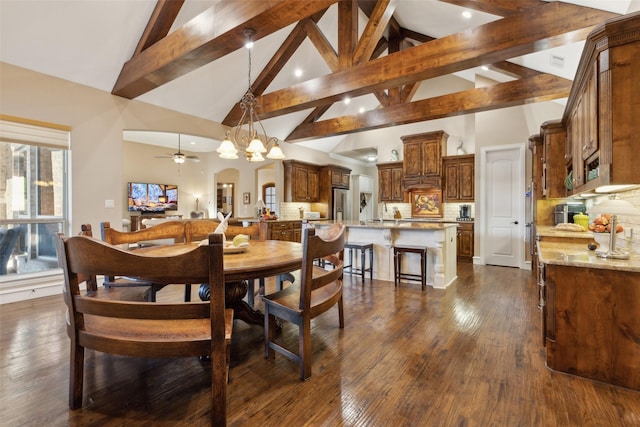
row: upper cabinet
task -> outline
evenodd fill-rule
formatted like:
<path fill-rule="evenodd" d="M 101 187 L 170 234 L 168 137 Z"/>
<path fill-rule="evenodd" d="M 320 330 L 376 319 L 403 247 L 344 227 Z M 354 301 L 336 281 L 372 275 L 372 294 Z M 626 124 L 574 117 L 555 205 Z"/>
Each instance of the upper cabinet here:
<path fill-rule="evenodd" d="M 567 190 L 565 181 L 566 173 L 565 167 L 566 163 L 565 151 L 567 136 L 567 131 L 560 120 L 546 122 L 541 125 L 539 137 L 540 139 L 540 146 L 535 150 L 534 159 L 534 169 L 537 162 L 540 162 L 539 182 L 535 189 L 537 199 L 548 198 L 564 198 L 567 194 Z M 534 174 L 538 173 L 534 170 Z"/>
<path fill-rule="evenodd" d="M 582 193 L 604 185 L 625 184 L 640 184 L 640 151 L 636 140 L 640 132 L 640 78 L 640 20 L 637 15 L 625 15 L 608 21 L 591 32 L 587 40 L 562 120 L 566 130 L 564 177 L 567 181 L 568 194 Z"/>
<path fill-rule="evenodd" d="M 378 169 L 379 202 L 404 202 L 403 181 L 403 162 L 395 162 L 391 163 L 383 163 L 377 165 Z"/>
<path fill-rule="evenodd" d="M 323 182 L 328 182 L 330 187 L 337 188 L 345 189 L 349 189 L 350 183 L 350 176 L 351 170 L 347 168 L 342 167 L 333 165 L 330 165 L 321 167 L 321 172 L 322 176 L 321 178 Z"/>
<path fill-rule="evenodd" d="M 420 187 L 431 186 L 437 188 L 441 188 L 441 164 L 442 156 L 446 151 L 446 142 L 449 136 L 443 131 L 437 131 L 405 136 L 401 137 L 403 144 L 404 153 L 403 170 L 404 175 L 403 182 L 405 189 L 410 189 L 413 187 Z"/>
<path fill-rule="evenodd" d="M 283 163 L 285 175 L 284 179 L 285 191 L 285 202 L 317 202 L 319 199 L 319 166 L 293 160 L 285 160 Z"/>
<path fill-rule="evenodd" d="M 464 155 L 443 157 L 442 161 L 444 177 L 444 195 L 443 197 L 445 202 L 474 202 L 474 188 L 475 154 Z"/>

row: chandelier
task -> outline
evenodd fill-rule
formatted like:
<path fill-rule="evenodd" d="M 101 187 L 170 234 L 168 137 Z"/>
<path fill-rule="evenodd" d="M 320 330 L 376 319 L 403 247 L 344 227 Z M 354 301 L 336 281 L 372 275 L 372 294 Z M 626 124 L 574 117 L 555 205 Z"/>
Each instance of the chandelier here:
<path fill-rule="evenodd" d="M 249 162 L 257 162 L 264 161 L 263 153 L 267 153 L 269 147 L 271 147 L 266 157 L 270 159 L 284 159 L 285 155 L 279 145 L 277 137 L 268 137 L 264 128 L 256 112 L 257 106 L 257 102 L 251 88 L 251 49 L 253 46 L 253 37 L 256 31 L 252 29 L 244 29 L 243 34 L 248 38 L 245 46 L 248 51 L 248 89 L 240 101 L 240 106 L 242 111 L 242 115 L 236 127 L 231 131 L 227 131 L 224 139 L 217 150 L 220 158 L 227 159 L 238 159 L 238 151 L 242 151 Z M 259 134 L 264 135 L 264 142 Z"/>

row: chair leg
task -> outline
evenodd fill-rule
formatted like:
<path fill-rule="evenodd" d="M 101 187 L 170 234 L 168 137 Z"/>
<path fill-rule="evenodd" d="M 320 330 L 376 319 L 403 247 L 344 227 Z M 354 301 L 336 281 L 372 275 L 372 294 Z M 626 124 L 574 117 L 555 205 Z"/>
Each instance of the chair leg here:
<path fill-rule="evenodd" d="M 275 316 L 269 314 L 268 305 L 265 304 L 264 323 L 265 321 L 264 331 L 265 337 L 264 341 L 265 349 L 265 358 L 269 359 L 269 358 L 273 359 L 275 356 L 274 350 L 270 347 L 270 343 L 275 339 L 276 323 Z"/>
<path fill-rule="evenodd" d="M 311 376 L 312 354 L 311 344 L 310 323 L 310 317 L 304 317 L 299 326 L 299 339 L 300 371 L 300 377 L 303 381 L 307 379 Z"/>
<path fill-rule="evenodd" d="M 373 278 L 373 249 L 370 249 L 369 252 L 369 256 L 370 256 L 369 260 L 369 264 L 370 268 L 369 271 L 370 275 L 370 279 L 372 282 Z"/>
<path fill-rule="evenodd" d="M 76 409 L 82 407 L 83 389 L 84 352 L 84 347 L 72 343 L 70 351 L 69 396 L 69 405 L 70 409 Z"/>
<path fill-rule="evenodd" d="M 363 249 L 361 249 L 361 260 L 360 267 L 361 277 L 364 284 L 365 274 L 365 260 L 366 256 L 365 252 L 367 252 Z"/>
<path fill-rule="evenodd" d="M 338 299 L 339 322 L 339 326 L 340 328 L 344 328 L 344 317 L 343 302 L 343 298 L 341 294 L 339 301 Z"/>

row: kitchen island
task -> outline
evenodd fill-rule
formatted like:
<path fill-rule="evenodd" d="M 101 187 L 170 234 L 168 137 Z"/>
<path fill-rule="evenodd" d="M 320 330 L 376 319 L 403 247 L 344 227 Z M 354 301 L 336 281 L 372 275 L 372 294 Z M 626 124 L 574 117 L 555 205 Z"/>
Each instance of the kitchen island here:
<path fill-rule="evenodd" d="M 542 310 L 542 326 L 548 368 L 612 384 L 640 390 L 640 292 L 640 255 L 634 254 L 627 260 L 598 258 L 593 250 L 588 250 L 586 238 L 583 242 L 562 243 L 541 241 L 537 242 L 540 267 L 540 306 Z"/>
<path fill-rule="evenodd" d="M 377 221 L 340 221 L 347 227 L 347 241 L 351 243 L 373 243 L 374 249 L 373 278 L 381 280 L 393 281 L 393 245 L 399 245 L 427 246 L 427 284 L 435 288 L 446 288 L 457 278 L 456 261 L 456 230 L 459 225 L 455 222 L 435 221 L 379 220 Z M 403 259 L 403 272 L 414 274 L 420 274 L 419 254 L 407 254 Z M 328 226 L 336 221 L 318 221 L 313 223 L 315 227 Z M 355 262 L 358 257 L 353 257 Z"/>

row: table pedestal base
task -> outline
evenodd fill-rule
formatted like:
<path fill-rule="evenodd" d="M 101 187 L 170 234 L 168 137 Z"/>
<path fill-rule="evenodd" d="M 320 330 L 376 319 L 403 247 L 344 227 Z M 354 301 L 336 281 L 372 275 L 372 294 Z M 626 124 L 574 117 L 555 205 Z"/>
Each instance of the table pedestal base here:
<path fill-rule="evenodd" d="M 258 310 L 253 309 L 247 302 L 243 300 L 247 293 L 248 285 L 246 281 L 241 281 L 237 282 L 229 282 L 225 283 L 225 306 L 234 310 L 234 319 L 242 320 L 247 323 L 264 326 L 264 314 Z M 209 284 L 200 284 L 198 295 L 202 301 L 210 301 L 210 293 Z"/>

